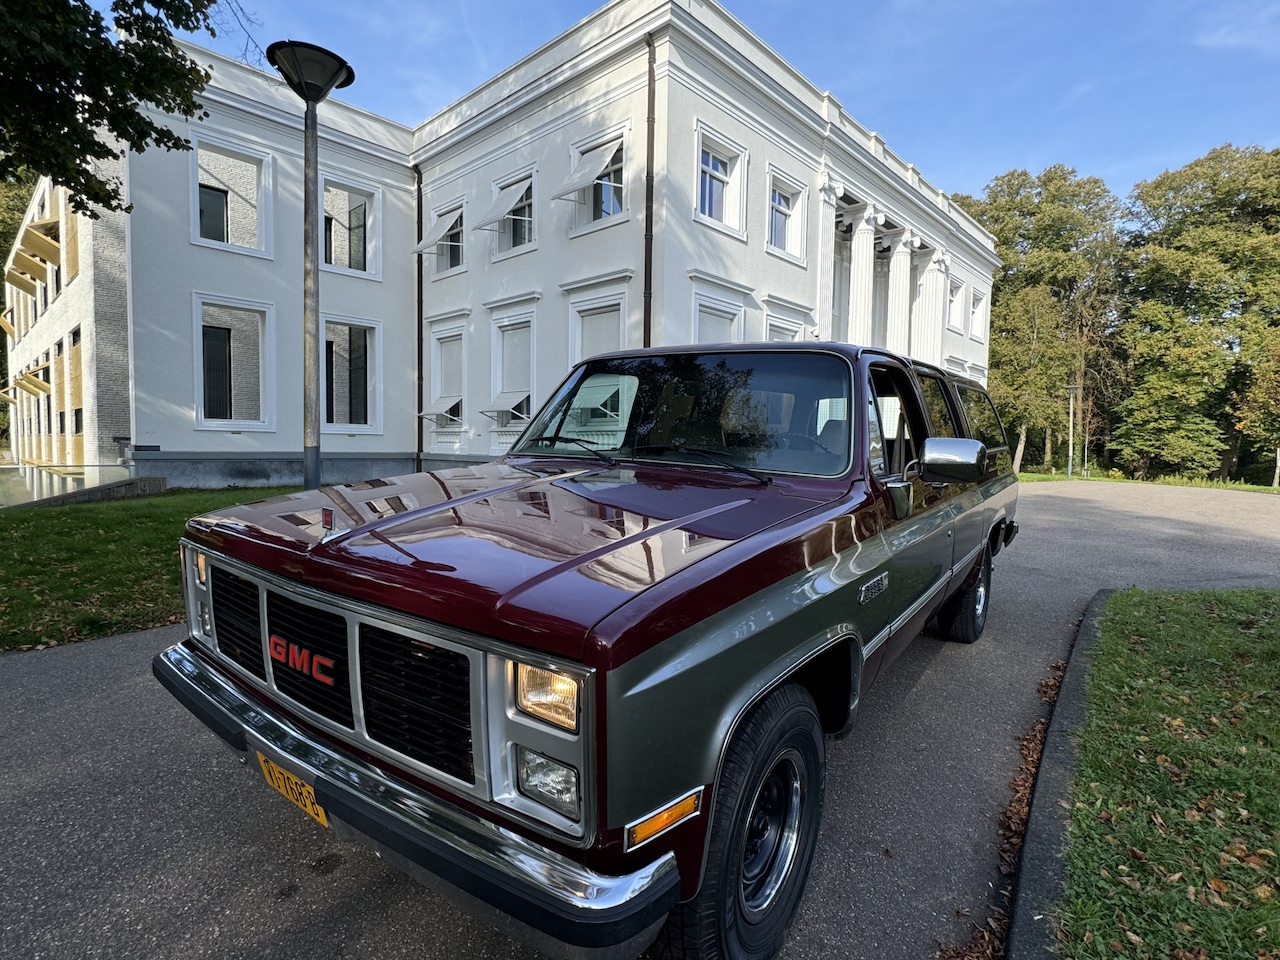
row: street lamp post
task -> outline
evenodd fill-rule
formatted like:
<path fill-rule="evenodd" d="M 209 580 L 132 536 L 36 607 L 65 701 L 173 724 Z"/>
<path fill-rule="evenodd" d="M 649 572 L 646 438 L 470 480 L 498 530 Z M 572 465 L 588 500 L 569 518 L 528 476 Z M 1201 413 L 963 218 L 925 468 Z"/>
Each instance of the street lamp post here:
<path fill-rule="evenodd" d="M 1080 388 L 1075 385 L 1069 385 L 1067 389 L 1069 400 L 1069 431 L 1067 473 L 1068 478 L 1072 477 L 1074 464 L 1074 439 L 1075 405 L 1076 394 Z"/>
<path fill-rule="evenodd" d="M 304 126 L 304 235 L 303 312 L 303 481 L 305 489 L 318 489 L 320 485 L 320 429 L 319 396 L 320 368 L 319 293 L 319 202 L 317 105 L 334 89 L 346 87 L 354 81 L 354 71 L 346 61 L 326 49 L 304 42 L 287 40 L 272 43 L 266 51 L 268 60 L 281 74 L 289 86 L 305 103 Z"/>

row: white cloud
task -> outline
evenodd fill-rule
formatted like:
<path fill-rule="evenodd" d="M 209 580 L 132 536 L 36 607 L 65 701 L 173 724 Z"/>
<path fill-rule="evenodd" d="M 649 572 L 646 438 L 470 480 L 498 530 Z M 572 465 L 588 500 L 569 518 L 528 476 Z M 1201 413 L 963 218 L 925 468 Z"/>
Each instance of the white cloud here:
<path fill-rule="evenodd" d="M 1195 39 L 1197 45 L 1211 49 L 1227 50 L 1236 49 L 1252 50 L 1273 56 L 1280 55 L 1280 3 L 1273 0 L 1234 0 L 1234 2 L 1222 2 L 1202 17 Z"/>

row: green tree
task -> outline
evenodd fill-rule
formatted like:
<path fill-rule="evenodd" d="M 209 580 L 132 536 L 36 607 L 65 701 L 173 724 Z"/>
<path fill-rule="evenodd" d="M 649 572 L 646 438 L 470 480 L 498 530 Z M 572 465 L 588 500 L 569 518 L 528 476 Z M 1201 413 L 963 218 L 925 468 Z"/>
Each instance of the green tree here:
<path fill-rule="evenodd" d="M 1187 323 L 1173 307 L 1152 302 L 1140 304 L 1119 337 L 1128 351 L 1135 389 L 1117 407 L 1120 418 L 1111 446 L 1120 462 L 1129 468 L 1136 479 L 1147 479 L 1158 473 L 1206 474 L 1217 465 L 1223 445 L 1219 426 L 1214 416 L 1216 387 L 1223 379 L 1230 361 L 1210 326 Z"/>
<path fill-rule="evenodd" d="M 1275 464 L 1271 486 L 1280 487 L 1280 330 L 1272 329 L 1265 334 L 1265 340 L 1259 344 L 1250 363 L 1251 371 L 1250 385 L 1239 401 L 1237 428 L 1245 435 L 1275 452 Z"/>
<path fill-rule="evenodd" d="M 1019 427 L 1014 469 L 1020 468 L 1029 429 L 1059 430 L 1066 425 L 1065 395 L 1068 384 L 1082 385 L 1081 424 L 1091 422 L 1099 388 L 1112 384 L 1114 364 L 1107 362 L 1106 332 L 1114 325 L 1117 301 L 1117 258 L 1119 249 L 1115 225 L 1120 204 L 1099 178 L 1079 178 L 1074 170 L 1059 163 L 1034 176 L 1024 170 L 1014 170 L 992 179 L 980 199 L 960 195 L 954 199 L 997 238 L 997 252 L 1004 262 L 993 289 L 991 345 L 991 391 L 1006 418 Z"/>
<path fill-rule="evenodd" d="M 1199 436 L 1201 418 L 1210 418 L 1220 435 L 1210 447 L 1220 455 L 1216 463 L 1208 464 L 1202 451 L 1186 460 L 1163 458 L 1167 469 L 1210 473 L 1215 467 L 1224 479 L 1232 474 L 1244 432 L 1242 423 L 1258 423 L 1258 411 L 1266 408 L 1266 378 L 1257 376 L 1254 364 L 1280 325 L 1280 151 L 1226 144 L 1179 169 L 1135 185 L 1129 204 L 1131 222 L 1128 263 L 1128 294 L 1135 308 L 1128 342 L 1135 345 L 1144 334 L 1184 346 L 1195 342 L 1202 364 L 1185 373 L 1190 377 L 1212 377 L 1201 388 L 1173 393 L 1150 389 L 1149 377 L 1164 383 L 1166 376 L 1144 364 L 1144 351 L 1134 354 L 1135 393 L 1126 403 L 1127 415 L 1148 422 L 1193 418 Z M 1200 352 L 1211 344 L 1220 356 L 1212 364 Z M 1126 432 L 1125 445 L 1132 450 L 1138 427 Z M 1154 308 L 1159 308 L 1159 322 L 1153 325 Z M 1147 409 L 1163 403 L 1167 409 Z"/>
<path fill-rule="evenodd" d="M 95 217 L 94 206 L 112 210 L 124 209 L 118 180 L 104 179 L 92 162 L 121 156 L 121 145 L 139 153 L 152 145 L 168 149 L 189 149 L 187 141 L 148 114 L 144 105 L 152 105 L 167 113 L 189 119 L 202 111 L 197 98 L 209 76 L 173 43 L 172 30 L 215 33 L 210 11 L 218 0 L 112 0 L 112 25 L 85 0 L 0 3 L 0 181 L 8 181 L 23 171 L 47 176 L 69 189 L 74 207 Z"/>

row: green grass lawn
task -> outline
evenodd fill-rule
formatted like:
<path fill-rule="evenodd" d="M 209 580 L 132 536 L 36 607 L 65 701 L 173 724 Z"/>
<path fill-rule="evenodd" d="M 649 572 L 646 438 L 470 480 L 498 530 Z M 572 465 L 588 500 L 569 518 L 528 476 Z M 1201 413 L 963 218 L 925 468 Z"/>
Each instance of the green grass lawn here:
<path fill-rule="evenodd" d="M 230 504 L 273 496 L 296 488 L 257 488 L 213 491 L 176 491 L 159 496 L 89 504 L 0 511 L 0 651 L 86 639 L 175 622 L 183 618 L 177 542 L 189 517 Z"/>
<path fill-rule="evenodd" d="M 1024 472 L 1018 474 L 1019 481 L 1026 483 L 1068 481 L 1079 481 L 1113 483 L 1151 483 L 1162 485 L 1255 492 L 1280 495 L 1280 488 L 1213 479 L 1177 476 L 1161 477 L 1154 480 L 1142 481 L 1121 477 L 1113 477 L 1102 475 L 1094 475 L 1087 477 L 1076 475 L 1068 478 L 1065 473 L 1049 474 Z"/>
<path fill-rule="evenodd" d="M 1280 591 L 1149 593 L 1133 590 L 1116 595 L 1107 608 L 1090 673 L 1067 855 L 1067 894 L 1058 916 L 1061 954 L 1067 960 L 1124 956 L 1165 960 L 1277 960 L 1280 956 L 1280 700 Z"/>

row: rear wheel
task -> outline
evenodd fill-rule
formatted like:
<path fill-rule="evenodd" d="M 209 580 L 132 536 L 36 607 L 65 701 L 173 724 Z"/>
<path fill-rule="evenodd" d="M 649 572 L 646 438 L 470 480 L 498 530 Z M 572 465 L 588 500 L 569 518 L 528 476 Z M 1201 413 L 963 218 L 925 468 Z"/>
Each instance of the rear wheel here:
<path fill-rule="evenodd" d="M 992 568 L 989 548 L 984 548 L 976 580 L 948 601 L 938 615 L 938 622 L 945 636 L 952 641 L 963 643 L 974 643 L 984 630 L 989 606 Z"/>
<path fill-rule="evenodd" d="M 767 960 L 778 953 L 805 886 L 819 828 L 825 778 L 825 753 L 821 725 L 811 696 L 796 683 L 778 689 L 751 711 L 729 746 L 714 802 L 705 878 L 698 896 L 674 910 L 660 939 L 664 956 L 686 960 Z"/>

